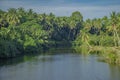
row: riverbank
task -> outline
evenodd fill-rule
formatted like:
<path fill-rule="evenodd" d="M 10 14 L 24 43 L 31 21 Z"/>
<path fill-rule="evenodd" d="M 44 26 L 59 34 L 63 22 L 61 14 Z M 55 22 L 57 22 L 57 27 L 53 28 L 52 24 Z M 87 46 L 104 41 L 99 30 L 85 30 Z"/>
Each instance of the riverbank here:
<path fill-rule="evenodd" d="M 97 53 L 98 54 L 103 57 L 102 58 L 101 60 L 108 63 L 113 64 L 120 64 L 120 47 L 110 47 L 96 46 L 90 46 L 92 47 L 84 46 L 80 46 L 75 48 L 77 49 L 75 50 L 82 51 L 81 53 L 85 54 L 83 53 L 87 54 L 85 53 L 90 54 Z"/>

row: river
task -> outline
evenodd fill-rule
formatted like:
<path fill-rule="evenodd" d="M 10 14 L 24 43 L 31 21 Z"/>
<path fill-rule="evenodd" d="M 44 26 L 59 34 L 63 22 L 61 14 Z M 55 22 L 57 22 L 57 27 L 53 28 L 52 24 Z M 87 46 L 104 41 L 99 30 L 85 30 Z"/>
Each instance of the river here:
<path fill-rule="evenodd" d="M 59 52 L 54 52 L 54 54 L 38 55 L 34 56 L 30 55 L 28 56 L 26 55 L 22 57 L 16 58 L 10 60 L 4 61 L 5 60 L 0 61 L 0 80 L 120 80 L 120 66 L 115 65 L 111 65 L 107 63 L 101 62 L 97 59 L 99 59 L 99 56 L 95 55 L 87 55 L 87 56 L 80 54 L 78 54 L 74 52 L 67 52 L 61 51 Z"/>

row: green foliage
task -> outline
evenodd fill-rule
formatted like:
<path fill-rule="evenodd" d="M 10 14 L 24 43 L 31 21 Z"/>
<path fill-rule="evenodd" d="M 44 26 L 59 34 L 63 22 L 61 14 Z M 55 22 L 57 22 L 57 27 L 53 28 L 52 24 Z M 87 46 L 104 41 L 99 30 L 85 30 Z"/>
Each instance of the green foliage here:
<path fill-rule="evenodd" d="M 32 53 L 38 53 L 43 50 L 49 49 L 51 47 L 66 46 L 64 45 L 72 47 L 71 46 L 71 44 L 78 47 L 82 53 L 85 53 L 91 49 L 95 46 L 110 47 L 119 47 L 120 45 L 120 13 L 111 12 L 110 17 L 105 16 L 102 18 L 88 19 L 85 21 L 83 21 L 83 17 L 81 13 L 77 11 L 73 12 L 70 17 L 63 16 L 65 17 L 58 17 L 51 13 L 47 15 L 48 14 L 40 14 L 36 13 L 31 9 L 27 10 L 27 11 L 22 8 L 14 9 L 16 8 L 11 8 L 6 11 L 7 12 L 0 10 L 0 57 L 4 58 L 9 57 L 15 57 L 15 56 L 27 53 L 27 54 Z M 113 55 L 113 54 L 110 54 L 109 57 L 111 58 L 115 58 L 118 57 Z"/>
<path fill-rule="evenodd" d="M 22 49 L 23 50 L 21 45 L 17 42 L 15 42 L 8 40 L 10 41 L 2 40 L 1 38 L 0 43 L 0 49 L 1 53 L 0 51 L 0 57 L 4 58 L 5 57 L 14 57 L 20 54 L 21 51 L 22 53 Z"/>
<path fill-rule="evenodd" d="M 113 47 L 109 48 L 111 47 L 106 47 L 108 48 L 103 49 L 102 56 L 104 57 L 104 61 L 112 64 L 119 64 L 120 62 L 120 58 L 119 49 L 117 49 Z"/>

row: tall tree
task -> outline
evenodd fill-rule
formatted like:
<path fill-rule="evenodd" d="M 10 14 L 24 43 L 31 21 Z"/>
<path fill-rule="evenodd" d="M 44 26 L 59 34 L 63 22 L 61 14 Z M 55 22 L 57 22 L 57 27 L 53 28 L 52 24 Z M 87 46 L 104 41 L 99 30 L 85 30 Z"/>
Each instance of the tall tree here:
<path fill-rule="evenodd" d="M 21 15 L 17 14 L 17 10 L 15 8 L 11 8 L 7 10 L 9 11 L 5 14 L 6 18 L 10 25 L 18 25 L 20 23 L 20 19 Z"/>
<path fill-rule="evenodd" d="M 114 38 L 115 47 L 116 46 L 118 46 L 118 43 L 120 40 L 117 30 L 118 25 L 117 27 L 118 21 L 118 17 L 116 13 L 117 12 L 112 12 L 110 16 L 111 25 L 112 26 L 108 28 L 113 32 Z"/>
<path fill-rule="evenodd" d="M 25 22 L 26 20 L 27 13 L 24 8 L 21 7 L 17 9 L 17 14 L 21 15 L 20 22 L 21 20 L 21 23 Z"/>

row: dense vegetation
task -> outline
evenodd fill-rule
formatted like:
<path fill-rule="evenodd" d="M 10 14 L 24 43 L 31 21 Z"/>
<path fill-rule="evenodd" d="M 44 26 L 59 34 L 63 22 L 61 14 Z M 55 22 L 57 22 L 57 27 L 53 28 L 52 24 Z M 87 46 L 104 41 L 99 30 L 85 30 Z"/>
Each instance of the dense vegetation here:
<path fill-rule="evenodd" d="M 84 21 L 83 22 L 83 17 L 81 13 L 77 11 L 73 12 L 70 17 L 63 16 L 65 17 L 58 17 L 51 13 L 49 14 L 42 14 L 34 13 L 32 9 L 26 10 L 23 8 L 14 9 L 16 8 L 11 8 L 6 11 L 0 10 L 0 57 L 3 58 L 14 57 L 21 54 L 38 53 L 42 51 L 42 50 L 46 50 L 52 47 L 64 46 L 64 45 L 73 47 L 78 50 L 82 51 L 86 51 L 93 52 L 93 51 L 102 52 L 107 61 L 116 63 L 120 63 L 120 13 L 112 12 L 109 17 L 105 16 L 102 18 L 88 19 Z"/>
<path fill-rule="evenodd" d="M 55 47 L 65 45 L 71 45 L 70 42 L 75 40 L 79 32 L 82 27 L 83 20 L 82 16 L 79 11 L 78 13 L 77 11 L 73 13 L 72 14 L 70 17 L 55 17 L 55 15 L 51 13 L 47 15 L 48 14 L 38 14 L 32 11 L 34 10 L 30 9 L 26 11 L 25 12 L 24 8 L 20 8 L 16 9 L 14 8 L 10 8 L 7 12 L 0 10 L 0 57 L 13 57 L 19 55 L 17 54 L 34 53 L 38 53 L 43 50 L 49 49 L 51 47 Z"/>

